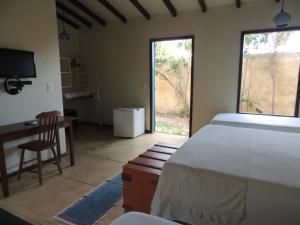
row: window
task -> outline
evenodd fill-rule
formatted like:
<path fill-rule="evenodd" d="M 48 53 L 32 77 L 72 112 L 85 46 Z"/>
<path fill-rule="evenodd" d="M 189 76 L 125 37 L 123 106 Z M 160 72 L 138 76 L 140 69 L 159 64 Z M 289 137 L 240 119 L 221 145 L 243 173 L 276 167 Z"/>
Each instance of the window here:
<path fill-rule="evenodd" d="M 300 28 L 288 28 L 284 30 L 270 30 L 250 32 L 242 32 L 242 40 L 240 66 L 239 92 L 238 101 L 238 112 L 242 113 L 261 114 L 288 116 L 298 116 L 299 106 L 299 76 L 300 54 Z"/>

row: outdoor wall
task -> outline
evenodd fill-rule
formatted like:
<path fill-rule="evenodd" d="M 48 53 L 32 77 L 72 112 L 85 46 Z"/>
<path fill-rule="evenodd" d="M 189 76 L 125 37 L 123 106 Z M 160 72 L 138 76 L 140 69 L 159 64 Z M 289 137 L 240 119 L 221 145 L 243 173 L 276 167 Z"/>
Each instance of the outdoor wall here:
<path fill-rule="evenodd" d="M 239 10 L 233 5 L 209 8 L 207 13 L 203 13 L 199 10 L 191 12 L 182 12 L 175 18 L 170 15 L 153 16 L 149 22 L 143 18 L 129 21 L 126 25 L 119 22 L 110 23 L 104 28 L 99 26 L 92 29 L 85 29 L 80 32 L 80 55 L 88 58 L 90 65 L 91 76 L 90 83 L 91 87 L 95 87 L 96 74 L 100 73 L 103 77 L 103 88 L 104 122 L 112 125 L 112 110 L 117 107 L 124 106 L 144 106 L 146 110 L 146 128 L 150 130 L 150 65 L 149 42 L 150 38 L 173 37 L 183 35 L 195 35 L 194 76 L 193 117 L 193 133 L 209 122 L 214 115 L 220 112 L 235 112 L 237 102 L 238 75 L 241 31 L 245 30 L 271 28 L 274 15 L 280 11 L 280 4 L 276 4 L 274 0 L 256 0 L 243 4 Z M 292 25 L 300 25 L 300 0 L 288 0 L 286 4 L 286 9 L 292 16 Z"/>
<path fill-rule="evenodd" d="M 275 101 L 273 114 L 279 115 L 294 116 L 295 110 L 295 101 L 297 94 L 297 88 L 299 75 L 300 53 L 277 53 L 276 57 L 271 54 L 266 54 L 250 55 L 245 58 L 243 67 L 244 69 L 243 74 L 242 87 L 244 99 L 250 101 L 249 105 L 245 100 L 241 105 L 241 112 L 248 112 L 257 113 L 256 110 L 261 111 L 266 114 L 272 114 L 272 104 L 273 88 L 271 74 L 272 63 L 275 57 L 275 66 L 274 64 L 275 74 L 274 91 Z"/>
<path fill-rule="evenodd" d="M 165 79 L 160 76 L 156 76 L 156 99 L 155 97 L 156 111 L 157 113 L 166 114 L 172 114 L 179 115 L 183 113 L 187 114 L 190 108 L 189 106 L 190 98 L 190 89 L 191 79 L 190 72 L 186 70 L 186 76 L 180 79 L 175 76 L 177 75 L 173 75 L 172 80 L 173 80 L 173 84 L 181 84 L 176 87 L 177 88 L 181 90 L 187 90 L 184 93 L 186 97 L 186 102 L 189 104 L 185 104 L 184 100 L 180 97 L 178 93 L 172 85 Z M 187 84 L 188 82 L 188 86 L 184 86 Z"/>
<path fill-rule="evenodd" d="M 25 86 L 21 94 L 14 96 L 4 93 L 2 87 L 0 93 L 0 126 L 13 123 L 20 122 L 32 119 L 38 114 L 43 111 L 56 110 L 63 111 L 59 59 L 59 53 L 56 16 L 55 1 L 51 0 L 28 0 L 24 1 L 14 0 L 2 0 L 0 3 L 0 27 L 1 31 L 0 40 L 0 47 L 33 51 L 35 52 L 35 60 L 36 64 L 37 78 L 31 79 L 33 83 L 31 86 Z M 16 146 L 21 142 L 29 141 L 26 139 L 5 144 L 7 158 L 8 172 L 16 171 L 19 163 L 19 153 Z M 61 132 L 61 137 L 62 151 L 65 152 L 65 143 L 64 132 Z M 47 89 L 47 83 L 53 84 L 53 91 L 48 93 Z M 44 154 L 44 159 L 50 155 Z M 31 155 L 27 154 L 26 159 Z M 1 84 L 4 79 L 0 79 Z"/>

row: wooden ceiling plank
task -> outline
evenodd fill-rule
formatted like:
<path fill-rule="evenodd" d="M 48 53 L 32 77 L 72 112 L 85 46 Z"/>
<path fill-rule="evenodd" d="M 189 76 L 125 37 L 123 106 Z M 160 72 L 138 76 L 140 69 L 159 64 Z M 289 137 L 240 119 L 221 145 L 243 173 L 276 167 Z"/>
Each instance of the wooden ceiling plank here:
<path fill-rule="evenodd" d="M 70 4 L 71 3 L 83 12 L 85 13 L 93 19 L 97 21 L 100 24 L 104 26 L 106 26 L 106 21 L 103 19 L 101 17 L 91 10 L 86 6 L 79 1 L 77 0 L 69 0 Z"/>
<path fill-rule="evenodd" d="M 169 1 L 171 0 L 163 0 L 164 3 L 174 18 L 175 17 L 177 16 L 177 12 L 175 8 L 171 2 Z"/>
<path fill-rule="evenodd" d="M 205 1 L 206 0 L 198 0 L 199 3 L 202 10 L 202 12 L 205 12 L 203 13 L 207 12 L 207 7 Z"/>
<path fill-rule="evenodd" d="M 92 26 L 91 22 L 90 22 L 77 13 L 75 12 L 71 9 L 62 3 L 57 0 L 56 1 L 56 7 L 60 9 L 71 16 L 87 26 L 88 27 L 92 27 Z"/>
<path fill-rule="evenodd" d="M 80 29 L 80 26 L 66 17 L 59 13 L 57 13 L 57 18 L 69 25 L 78 30 Z"/>
<path fill-rule="evenodd" d="M 150 20 L 151 17 L 147 10 L 142 6 L 138 0 L 129 0 L 138 10 L 147 20 Z"/>
<path fill-rule="evenodd" d="M 113 6 L 106 0 L 97 0 L 112 13 L 124 23 L 127 23 L 127 18 L 123 15 Z"/>

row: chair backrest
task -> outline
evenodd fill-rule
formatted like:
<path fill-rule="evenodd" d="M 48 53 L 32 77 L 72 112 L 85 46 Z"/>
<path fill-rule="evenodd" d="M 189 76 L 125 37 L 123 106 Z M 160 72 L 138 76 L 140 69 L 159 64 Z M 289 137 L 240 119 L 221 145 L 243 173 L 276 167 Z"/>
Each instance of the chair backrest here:
<path fill-rule="evenodd" d="M 43 112 L 35 117 L 39 120 L 39 140 L 44 142 L 48 144 L 46 145 L 50 145 L 54 143 L 56 139 L 57 126 L 58 118 L 59 117 L 61 113 L 58 111 L 52 111 L 48 112 Z"/>

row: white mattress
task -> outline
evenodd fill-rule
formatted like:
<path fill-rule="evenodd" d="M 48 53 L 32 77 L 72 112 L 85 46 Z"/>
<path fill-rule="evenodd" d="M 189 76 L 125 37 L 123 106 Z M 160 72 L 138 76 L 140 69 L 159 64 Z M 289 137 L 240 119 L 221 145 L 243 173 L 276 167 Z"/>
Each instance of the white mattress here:
<path fill-rule="evenodd" d="M 263 225 L 300 225 L 300 134 L 274 131 L 212 125 L 208 125 L 199 131 L 174 154 L 166 163 L 161 175 L 152 204 L 152 214 L 174 220 L 187 222 L 191 224 L 205 224 L 209 225 L 224 224 Z M 240 214 L 242 220 L 238 221 Z"/>
<path fill-rule="evenodd" d="M 125 214 L 113 221 L 110 225 L 179 225 L 179 224 L 165 219 L 159 218 L 158 217 L 142 213 L 135 212 L 131 212 Z"/>
<path fill-rule="evenodd" d="M 221 113 L 212 118 L 211 124 L 218 125 L 230 126 L 239 127 L 245 127 L 249 128 L 262 129 L 280 131 L 285 132 L 300 133 L 300 118 L 288 117 L 275 116 L 261 115 L 246 114 L 228 113 Z"/>

